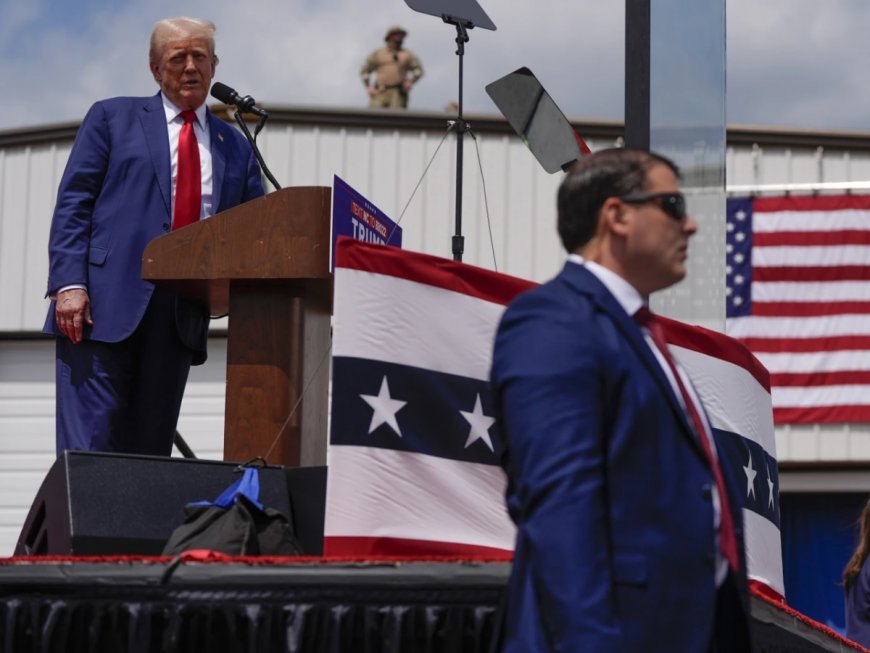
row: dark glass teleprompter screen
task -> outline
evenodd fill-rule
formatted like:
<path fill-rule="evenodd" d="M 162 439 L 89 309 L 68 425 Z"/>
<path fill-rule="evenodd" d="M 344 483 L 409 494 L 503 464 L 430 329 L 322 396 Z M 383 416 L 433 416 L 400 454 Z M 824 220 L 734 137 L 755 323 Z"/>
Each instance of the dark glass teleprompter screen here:
<path fill-rule="evenodd" d="M 528 68 L 522 67 L 486 86 L 485 90 L 512 127 L 522 139 L 545 170 L 550 173 L 558 172 L 568 164 L 580 158 L 582 153 L 573 129 L 567 119 L 535 76 Z"/>
<path fill-rule="evenodd" d="M 489 30 L 496 30 L 496 26 L 484 11 L 482 7 L 474 0 L 405 0 L 406 4 L 412 9 L 418 12 L 439 17 L 448 22 L 459 21 L 466 27 L 477 27 Z M 448 17 L 454 20 L 447 20 Z"/>

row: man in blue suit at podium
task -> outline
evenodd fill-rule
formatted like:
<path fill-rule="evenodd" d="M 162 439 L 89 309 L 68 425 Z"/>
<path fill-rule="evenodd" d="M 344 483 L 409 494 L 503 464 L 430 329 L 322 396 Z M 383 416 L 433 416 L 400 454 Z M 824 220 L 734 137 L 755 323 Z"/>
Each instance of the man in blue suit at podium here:
<path fill-rule="evenodd" d="M 88 112 L 77 135 L 60 185 L 50 233 L 48 295 L 52 299 L 43 331 L 56 336 L 56 442 L 58 455 L 68 449 L 169 456 L 190 365 L 205 362 L 209 318 L 197 307 L 141 278 L 142 254 L 149 240 L 264 194 L 259 167 L 249 145 L 238 132 L 208 112 L 205 104 L 217 61 L 213 23 L 199 19 L 177 18 L 158 21 L 151 36 L 149 67 L 161 91 L 152 97 L 120 97 L 97 102 Z"/>
<path fill-rule="evenodd" d="M 501 635 L 501 650 L 512 653 L 554 651 L 569 653 L 663 651 L 676 653 L 737 652 L 749 651 L 748 598 L 743 550 L 740 494 L 719 463 L 711 427 L 689 378 L 667 349 L 660 322 L 648 309 L 649 294 L 678 282 L 685 276 L 689 240 L 697 228 L 679 191 L 677 167 L 667 159 L 645 152 L 618 149 L 598 152 L 577 162 L 563 182 L 558 193 L 558 228 L 570 258 L 557 278 L 518 297 L 504 315 L 497 334 L 492 367 L 492 384 L 500 423 L 502 462 L 508 475 L 507 508 L 518 529 Z"/>

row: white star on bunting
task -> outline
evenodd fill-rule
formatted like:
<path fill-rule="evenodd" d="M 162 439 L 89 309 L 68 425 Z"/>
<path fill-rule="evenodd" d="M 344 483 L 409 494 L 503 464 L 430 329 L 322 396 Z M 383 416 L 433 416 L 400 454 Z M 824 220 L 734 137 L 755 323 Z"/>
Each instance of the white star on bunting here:
<path fill-rule="evenodd" d="M 749 460 L 747 466 L 743 466 L 743 469 L 746 475 L 747 479 L 747 499 L 751 494 L 755 499 L 754 480 L 758 472 L 752 468 L 752 463 L 751 452 L 749 455 Z"/>
<path fill-rule="evenodd" d="M 407 404 L 407 402 L 391 398 L 386 375 L 383 377 L 378 396 L 366 395 L 359 395 L 373 410 L 373 414 L 368 433 L 370 434 L 377 428 L 385 423 L 393 429 L 399 437 L 403 437 L 396 419 L 396 413 Z"/>
<path fill-rule="evenodd" d="M 767 482 L 769 490 L 769 498 L 768 507 L 774 510 L 774 500 L 773 496 L 774 492 L 774 483 L 771 478 L 769 470 L 769 467 L 766 468 L 767 474 Z"/>
<path fill-rule="evenodd" d="M 478 440 L 483 440 L 490 450 L 495 451 L 488 430 L 495 422 L 495 418 L 487 416 L 483 413 L 480 396 L 478 392 L 473 412 L 459 411 L 461 414 L 471 426 L 470 431 L 465 446 L 466 449 L 473 443 Z"/>

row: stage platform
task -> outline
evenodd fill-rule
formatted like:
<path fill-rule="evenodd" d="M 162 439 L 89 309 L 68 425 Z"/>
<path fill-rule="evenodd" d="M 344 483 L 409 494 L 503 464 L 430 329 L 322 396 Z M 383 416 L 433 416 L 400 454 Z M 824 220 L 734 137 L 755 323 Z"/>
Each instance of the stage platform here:
<path fill-rule="evenodd" d="M 314 558 L 235 558 L 191 552 L 178 559 L 130 557 L 93 558 L 77 557 L 6 558 L 0 561 L 0 652 L 5 653 L 166 653 L 211 652 L 448 653 L 488 651 L 492 641 L 498 606 L 510 568 L 509 563 L 453 560 L 408 561 L 357 561 Z M 753 595 L 752 608 L 756 649 L 759 653 L 787 652 L 792 653 L 860 650 L 827 629 L 760 595 Z"/>

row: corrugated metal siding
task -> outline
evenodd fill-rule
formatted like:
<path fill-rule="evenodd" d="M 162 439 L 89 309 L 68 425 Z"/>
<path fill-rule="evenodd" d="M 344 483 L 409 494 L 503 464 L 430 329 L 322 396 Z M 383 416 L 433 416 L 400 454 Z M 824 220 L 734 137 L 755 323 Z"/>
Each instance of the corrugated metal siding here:
<path fill-rule="evenodd" d="M 11 554 L 30 505 L 42 479 L 54 459 L 54 379 L 53 342 L 0 342 L 0 453 L 0 554 Z"/>
<path fill-rule="evenodd" d="M 46 310 L 47 238 L 56 189 L 72 143 L 73 128 L 61 126 L 27 134 L 0 133 L 0 317 L 0 555 L 11 553 L 28 507 L 54 457 L 53 341 L 25 339 L 41 329 Z M 331 185 L 335 173 L 356 188 L 396 220 L 402 215 L 405 248 L 450 258 L 455 212 L 456 136 L 447 132 L 447 118 L 409 113 L 391 123 L 376 113 L 273 112 L 273 120 L 258 138 L 264 157 L 281 185 Z M 493 117 L 469 118 L 477 138 L 465 137 L 462 234 L 466 236 L 464 261 L 493 269 L 493 249 L 499 271 L 536 280 L 547 279 L 560 268 L 565 258 L 555 233 L 555 192 L 561 177 L 544 173 L 520 141 Z M 726 164 L 728 183 L 746 185 L 870 180 L 870 153 L 865 136 L 770 133 L 743 130 L 728 149 Z M 220 459 L 222 452 L 225 369 L 225 339 L 212 338 L 209 362 L 192 370 L 178 428 L 200 457 Z M 781 461 L 829 461 L 870 460 L 870 424 L 777 430 L 777 445 Z M 619 143 L 619 126 L 588 124 L 579 127 L 594 150 Z M 428 172 L 414 193 L 428 165 Z"/>
<path fill-rule="evenodd" d="M 48 144 L 22 147 L 0 150 L 0 242 L 0 304 L 4 309 L 0 314 L 0 331 L 31 331 L 40 329 L 44 319 L 46 303 L 43 299 L 47 273 L 47 239 L 57 186 L 69 152 L 69 145 Z"/>
<path fill-rule="evenodd" d="M 54 428 L 54 340 L 0 340 L 0 556 L 12 554 L 28 510 L 46 473 L 55 459 Z M 200 458 L 221 460 L 223 451 L 223 416 L 225 393 L 226 339 L 212 337 L 209 347 L 209 360 L 205 365 L 192 368 L 188 387 L 183 401 L 179 427 L 187 442 Z"/>
<path fill-rule="evenodd" d="M 764 147 L 757 145 L 738 147 L 728 147 L 726 160 L 727 182 L 728 186 L 789 184 L 794 183 L 864 182 L 870 181 L 870 153 L 863 150 L 851 151 L 843 149 L 809 148 L 796 149 L 788 147 Z"/>

